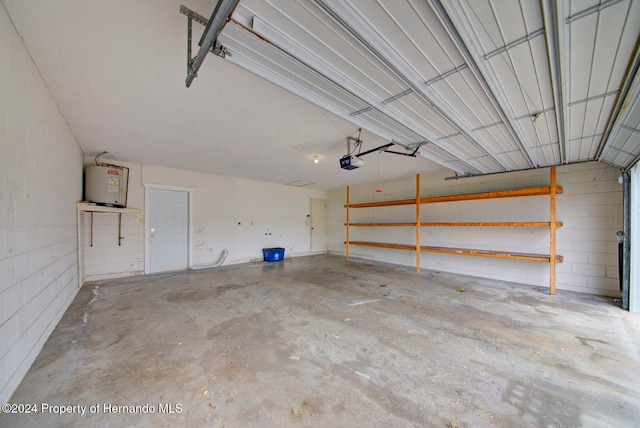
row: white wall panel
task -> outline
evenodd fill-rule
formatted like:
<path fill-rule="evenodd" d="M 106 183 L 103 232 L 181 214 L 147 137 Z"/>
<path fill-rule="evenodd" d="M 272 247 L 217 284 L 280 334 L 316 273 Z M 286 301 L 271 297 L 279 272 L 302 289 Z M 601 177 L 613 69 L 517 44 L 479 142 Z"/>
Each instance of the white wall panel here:
<path fill-rule="evenodd" d="M 128 207 L 144 208 L 144 183 L 194 188 L 193 239 L 191 246 L 194 265 L 208 265 L 216 262 L 225 248 L 228 252 L 225 264 L 241 263 L 262 258 L 262 248 L 273 247 L 284 247 L 286 256 L 308 255 L 310 250 L 310 237 L 308 219 L 311 198 L 326 199 L 326 191 L 302 188 L 168 168 L 159 166 L 124 163 L 130 170 Z M 96 214 L 94 218 L 94 246 L 89 246 L 88 214 L 83 220 L 84 234 L 85 277 L 87 281 L 144 274 L 144 214 L 134 215 L 123 215 L 123 237 L 122 246 L 118 246 L 117 235 L 117 214 Z M 271 230 L 272 235 L 264 235 L 267 227 Z M 85 162 L 90 165 L 94 160 L 86 157 Z"/>
<path fill-rule="evenodd" d="M 4 7 L 0 5 L 0 154 L 0 278 L 0 402 L 7 402 L 78 290 L 77 250 L 75 204 L 81 197 L 82 175 L 82 157 L 80 149 L 57 105 L 6 13 Z"/>
<path fill-rule="evenodd" d="M 631 250 L 630 259 L 629 306 L 630 313 L 640 313 L 640 168 L 637 164 L 630 172 L 630 183 L 631 187 L 630 204 L 630 230 L 631 238 L 630 246 Z"/>

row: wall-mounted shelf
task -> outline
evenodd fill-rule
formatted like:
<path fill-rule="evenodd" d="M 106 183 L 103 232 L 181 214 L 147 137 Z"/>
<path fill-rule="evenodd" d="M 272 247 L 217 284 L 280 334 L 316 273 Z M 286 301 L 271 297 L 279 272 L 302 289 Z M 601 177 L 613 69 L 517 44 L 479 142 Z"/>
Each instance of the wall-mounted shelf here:
<path fill-rule="evenodd" d="M 420 197 L 420 174 L 416 175 L 416 198 L 399 200 L 350 204 L 350 187 L 346 189 L 346 226 L 345 256 L 348 261 L 350 245 L 409 251 L 416 251 L 416 271 L 420 271 L 420 253 L 425 252 L 483 257 L 519 260 L 550 263 L 550 294 L 555 295 L 556 264 L 563 262 L 563 257 L 556 254 L 556 228 L 563 226 L 562 222 L 556 221 L 557 194 L 563 193 L 563 187 L 556 184 L 556 172 L 555 167 L 550 167 L 550 185 L 534 187 L 466 194 L 447 195 L 443 196 Z M 550 254 L 543 254 L 513 252 L 497 250 L 422 246 L 420 240 L 420 227 L 488 227 L 549 228 L 550 234 Z M 543 196 L 549 195 L 550 201 L 550 216 L 549 221 L 506 222 L 502 221 L 488 222 L 420 222 L 420 208 L 422 204 L 518 197 Z M 402 205 L 416 205 L 416 222 L 366 223 L 349 223 L 349 209 L 397 206 Z M 416 227 L 416 245 L 360 241 L 349 241 L 349 227 Z"/>
<path fill-rule="evenodd" d="M 550 256 L 543 254 L 526 253 L 503 251 L 485 250 L 461 248 L 443 247 L 421 246 L 420 249 L 421 252 L 426 252 L 473 256 L 496 258 L 510 259 L 530 261 L 541 262 L 550 262 Z M 350 245 L 357 246 L 362 246 L 412 251 L 416 248 L 411 245 L 383 243 L 377 242 L 355 241 L 350 241 Z M 564 260 L 562 256 L 556 254 L 556 262 L 560 263 Z"/>
<path fill-rule="evenodd" d="M 446 227 L 450 226 L 457 227 L 550 227 L 552 222 L 544 221 L 537 221 L 535 222 L 425 222 L 421 223 L 421 226 L 441 227 Z M 555 221 L 557 227 L 561 227 L 564 223 Z"/>
<path fill-rule="evenodd" d="M 534 222 L 420 222 L 421 227 L 502 227 L 550 227 L 550 222 L 546 221 L 538 221 Z M 415 227 L 416 223 L 350 223 L 349 227 L 406 227 L 408 226 Z M 560 227 L 563 226 L 563 222 L 556 222 L 556 227 Z"/>
<path fill-rule="evenodd" d="M 349 226 L 354 227 L 404 227 L 408 226 L 415 227 L 416 223 L 414 222 L 412 223 L 350 223 Z M 345 225 L 346 227 L 346 222 Z"/>
<path fill-rule="evenodd" d="M 88 212 L 90 215 L 90 246 L 93 247 L 93 213 L 115 213 L 119 214 L 118 233 L 118 244 L 120 247 L 123 238 L 122 233 L 122 214 L 139 214 L 143 211 L 137 208 L 121 208 L 102 206 L 87 202 L 77 202 L 78 218 L 78 228 L 80 228 L 80 221 L 79 217 L 81 212 Z"/>
<path fill-rule="evenodd" d="M 114 213 L 125 214 L 139 214 L 142 212 L 141 209 L 135 208 L 119 208 L 103 206 L 97 205 L 93 203 L 85 202 L 78 202 L 77 207 L 79 211 L 92 212 Z"/>

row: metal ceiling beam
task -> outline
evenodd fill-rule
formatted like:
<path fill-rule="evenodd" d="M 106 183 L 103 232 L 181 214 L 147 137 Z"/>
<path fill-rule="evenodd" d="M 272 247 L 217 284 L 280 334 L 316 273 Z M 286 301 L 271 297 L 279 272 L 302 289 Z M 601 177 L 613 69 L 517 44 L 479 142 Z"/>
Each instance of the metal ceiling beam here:
<path fill-rule="evenodd" d="M 452 75 L 460 72 L 468 68 L 468 65 L 465 63 L 453 69 L 449 70 L 444 73 L 440 75 L 430 79 L 424 83 L 427 87 L 439 81 L 443 80 Z"/>
<path fill-rule="evenodd" d="M 595 5 L 579 12 L 566 18 L 565 22 L 568 24 L 572 22 L 587 16 L 593 13 L 598 12 L 608 7 L 623 1 L 624 0 L 607 0 L 600 4 Z"/>
<path fill-rule="evenodd" d="M 350 34 L 364 47 L 400 79 L 417 95 L 444 118 L 453 126 L 458 129 L 468 138 L 489 158 L 502 167 L 504 171 L 510 170 L 497 158 L 480 144 L 459 124 L 451 117 L 446 113 L 434 102 L 417 86 L 409 79 L 387 58 L 383 55 L 353 27 L 341 17 L 327 4 L 322 0 L 312 0 L 315 4 Z"/>
<path fill-rule="evenodd" d="M 350 116 L 356 116 L 370 111 L 373 109 L 370 105 L 359 110 L 349 113 Z"/>
<path fill-rule="evenodd" d="M 216 5 L 210 19 L 208 21 L 205 29 L 199 43 L 200 48 L 197 55 L 193 59 L 189 58 L 188 71 L 188 75 L 186 79 L 186 86 L 189 87 L 197 74 L 207 54 L 214 46 L 217 38 L 240 0 L 219 0 Z"/>
<path fill-rule="evenodd" d="M 486 54 L 483 57 L 484 60 L 488 60 L 494 56 L 504 53 L 513 48 L 523 43 L 528 42 L 540 35 L 544 35 L 545 29 L 541 28 L 531 33 L 526 35 L 509 43 Z"/>
<path fill-rule="evenodd" d="M 594 95 L 580 100 L 572 101 L 568 103 L 568 106 L 572 106 L 583 103 L 587 103 L 594 100 L 604 98 L 615 95 L 617 95 L 621 92 L 618 90 L 614 91 L 612 91 L 602 94 Z"/>
<path fill-rule="evenodd" d="M 559 31 L 561 24 L 557 11 L 558 3 L 554 0 L 542 0 L 541 2 L 543 19 L 546 36 L 547 53 L 552 84 L 552 90 L 555 107 L 556 127 L 558 134 L 558 141 L 560 156 L 560 164 L 567 163 L 566 142 L 565 104 L 564 97 L 563 72 L 563 51 Z"/>
<path fill-rule="evenodd" d="M 634 128 L 630 126 L 623 124 L 619 126 L 622 127 L 620 128 L 633 132 L 631 133 L 640 132 L 640 129 L 636 128 Z"/>
<path fill-rule="evenodd" d="M 409 94 L 413 93 L 413 89 L 408 89 L 402 92 L 382 101 L 382 104 L 386 105 L 387 104 L 400 98 Z"/>
<path fill-rule="evenodd" d="M 447 31 L 472 72 L 499 115 L 516 144 L 520 149 L 532 169 L 538 167 L 532 156 L 518 136 L 511 121 L 510 120 L 481 70 L 445 8 L 440 0 L 429 0 L 430 5 Z"/>

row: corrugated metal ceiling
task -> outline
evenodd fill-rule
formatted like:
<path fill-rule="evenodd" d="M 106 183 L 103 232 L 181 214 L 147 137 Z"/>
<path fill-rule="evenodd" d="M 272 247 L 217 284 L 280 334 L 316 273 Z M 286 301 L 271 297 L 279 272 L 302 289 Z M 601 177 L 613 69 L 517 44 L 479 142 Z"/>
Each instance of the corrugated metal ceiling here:
<path fill-rule="evenodd" d="M 227 59 L 383 137 L 410 148 L 420 147 L 419 153 L 461 174 L 484 174 L 594 160 L 600 160 L 625 170 L 631 167 L 640 155 L 640 84 L 637 74 L 639 59 L 640 9 L 639 0 L 565 1 L 421 0 L 242 0 L 218 39 L 231 54 Z"/>

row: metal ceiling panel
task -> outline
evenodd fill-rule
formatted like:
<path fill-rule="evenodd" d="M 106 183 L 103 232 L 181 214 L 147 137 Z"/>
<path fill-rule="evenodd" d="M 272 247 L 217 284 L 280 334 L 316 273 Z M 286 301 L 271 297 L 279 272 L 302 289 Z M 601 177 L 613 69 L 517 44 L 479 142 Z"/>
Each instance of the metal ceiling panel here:
<path fill-rule="evenodd" d="M 462 56 L 458 52 L 444 29 L 428 6 L 424 2 L 401 0 L 390 3 L 377 0 L 322 0 L 321 4 L 331 8 L 342 18 L 349 21 L 363 38 L 369 42 L 405 76 L 415 84 L 418 85 L 464 63 Z"/>
<path fill-rule="evenodd" d="M 488 173 L 503 170 L 502 166 L 493 158 L 487 155 L 483 150 L 472 144 L 468 137 L 462 134 L 457 134 L 443 138 L 434 143 L 465 162 L 475 167 L 483 173 Z"/>
<path fill-rule="evenodd" d="M 487 140 L 493 142 L 492 153 L 504 164 L 509 166 L 511 170 L 517 170 L 522 165 L 526 165 L 526 159 L 520 150 L 511 148 L 508 140 L 507 131 L 504 125 L 500 125 L 493 127 L 484 129 L 476 132 L 481 136 Z"/>
<path fill-rule="evenodd" d="M 386 104 L 385 108 L 394 111 L 402 117 L 414 124 L 416 131 L 429 140 L 434 140 L 459 131 L 454 127 L 439 114 L 425 106 L 424 102 L 412 93 L 410 93 Z"/>
<path fill-rule="evenodd" d="M 473 132 L 480 138 L 490 143 L 489 148 L 490 152 L 499 155 L 503 155 L 506 153 L 512 153 L 512 158 L 504 162 L 512 170 L 525 168 L 527 164 L 526 158 L 524 157 L 519 149 L 513 145 L 510 135 L 506 127 L 503 123 L 499 122 L 490 126 L 483 127 L 476 130 Z"/>
<path fill-rule="evenodd" d="M 591 160 L 596 158 L 609 121 L 613 119 L 611 115 L 616 103 L 633 48 L 640 30 L 640 17 L 637 6 L 631 1 L 609 0 L 599 3 L 576 2 L 572 4 L 566 3 L 564 19 L 567 37 L 565 51 L 568 57 L 567 146 L 569 161 Z M 610 139 L 605 144 L 618 146 Z M 626 155 L 616 156 L 617 161 L 621 161 Z M 612 162 L 613 165 L 625 165 Z"/>
<path fill-rule="evenodd" d="M 344 18 L 356 21 L 358 28 L 367 39 L 375 43 L 376 48 L 394 60 L 394 64 L 407 78 L 427 102 L 436 106 L 437 110 L 467 136 L 470 142 L 484 148 L 485 154 L 491 155 L 487 148 L 492 144 L 473 132 L 474 129 L 490 126 L 502 120 L 485 90 L 479 83 L 474 75 L 467 69 L 466 64 L 458 65 L 438 76 L 429 77 L 407 64 L 407 58 L 415 58 L 415 52 L 404 54 L 408 47 L 415 45 L 416 35 L 406 32 L 408 27 L 419 31 L 418 35 L 430 35 L 437 34 L 437 37 L 423 37 L 426 41 L 437 39 L 430 49 L 421 51 L 423 55 L 428 55 L 429 64 L 434 65 L 433 57 L 438 55 L 439 47 L 445 45 L 439 40 L 451 40 L 437 20 L 433 11 L 423 6 L 419 13 L 422 23 L 431 22 L 431 27 L 418 28 L 417 24 L 403 25 L 402 19 L 416 19 L 409 13 L 399 14 L 396 10 L 403 10 L 403 5 L 409 4 L 404 2 L 393 3 L 393 8 L 389 7 L 382 13 L 379 8 L 365 8 L 363 1 L 340 2 L 326 1 L 333 6 L 340 9 Z M 530 163 L 520 164 L 512 161 L 501 165 L 502 170 L 526 168 Z M 404 34 L 400 35 L 396 32 L 386 30 L 396 27 L 403 28 Z M 349 7 L 355 3 L 362 6 L 359 10 L 354 10 Z M 511 147 L 515 150 L 520 146 L 512 139 Z M 445 62 L 448 67 L 456 63 Z M 419 81 L 424 80 L 426 88 Z M 431 71 L 434 66 L 426 68 Z M 449 151 L 456 149 L 446 147 Z M 376 22 L 375 26 L 367 25 Z M 377 15 L 371 12 L 377 10 Z M 395 35 L 390 38 L 389 33 Z M 387 19 L 383 20 L 383 14 Z"/>
<path fill-rule="evenodd" d="M 608 139 L 608 143 L 605 147 L 600 159 L 613 165 L 620 165 L 625 169 L 631 168 L 638 160 L 640 156 L 640 76 L 636 73 L 632 80 L 631 78 L 629 88 L 621 103 L 621 109 L 619 114 Z M 636 52 L 633 68 L 637 71 L 640 66 L 640 52 Z"/>
<path fill-rule="evenodd" d="M 352 21 L 364 37 L 375 44 L 385 57 L 390 58 L 394 63 L 404 74 L 418 84 L 426 76 L 436 76 L 441 74 L 441 70 L 448 70 L 463 61 L 455 50 L 451 51 L 453 55 L 448 54 L 442 42 L 446 43 L 446 34 L 436 20 L 423 19 L 407 1 L 399 1 L 392 4 L 382 4 L 378 1 L 371 2 L 353 1 L 341 1 L 337 2 L 329 0 L 325 2 L 338 12 L 342 16 Z"/>
<path fill-rule="evenodd" d="M 588 135 L 603 134 L 605 130 L 609 117 L 609 115 L 615 103 L 616 98 L 614 95 L 591 101 L 587 103 L 587 107 L 585 112 L 584 125 L 584 135 Z M 595 152 L 591 151 L 591 157 L 595 156 Z"/>
<path fill-rule="evenodd" d="M 530 141 L 535 141 L 537 144 L 533 146 L 535 157 L 541 166 L 548 166 L 557 165 L 562 163 L 557 133 L 558 128 L 555 115 L 553 111 L 547 111 L 547 114 L 542 114 L 532 119 L 528 118 L 523 121 L 531 120 L 535 131 L 535 137 L 531 137 Z"/>
<path fill-rule="evenodd" d="M 597 24 L 597 37 L 594 46 L 592 74 L 589 83 L 588 96 L 593 96 L 597 94 L 603 94 L 617 91 L 620 87 L 620 83 L 623 79 L 628 60 L 619 61 L 617 57 L 618 51 L 617 47 L 621 43 L 624 29 L 624 25 L 619 25 L 627 19 L 627 13 L 628 9 L 623 2 L 603 10 L 600 14 Z"/>
<path fill-rule="evenodd" d="M 528 42 L 527 29 L 522 18 L 522 11 L 517 3 L 511 2 L 507 7 L 516 9 L 503 11 L 501 2 L 500 12 L 512 18 L 500 22 L 491 3 L 483 0 L 475 1 L 455 2 L 449 1 L 444 4 L 447 16 L 460 34 L 461 39 L 485 81 L 489 91 L 493 94 L 493 98 L 503 113 L 503 119 L 509 128 L 514 147 L 524 152 L 528 163 L 524 168 L 535 167 L 538 162 L 532 157 L 531 144 L 527 143 L 519 124 L 514 118 L 521 116 L 518 112 L 528 112 L 527 103 L 528 96 L 523 91 L 522 77 L 518 76 L 509 53 L 509 50 Z M 527 58 L 529 64 L 526 68 L 528 75 L 524 79 L 533 79 L 535 84 L 539 84 L 535 76 L 530 70 L 534 69 L 535 61 L 531 58 Z M 530 49 L 526 55 L 531 56 Z M 430 0 L 435 3 L 439 0 Z M 548 73 L 548 67 L 544 70 Z"/>
<path fill-rule="evenodd" d="M 253 29 L 266 39 L 320 72 L 332 81 L 349 88 L 359 98 L 430 140 L 434 140 L 455 127 L 466 136 L 465 146 L 459 147 L 449 141 L 442 148 L 450 152 L 457 152 L 465 157 L 477 158 L 492 157 L 485 149 L 479 150 L 467 146 L 485 146 L 487 142 L 473 140 L 471 128 L 487 125 L 481 121 L 467 123 L 476 114 L 468 108 L 469 118 L 463 117 L 454 106 L 435 96 L 439 108 L 434 109 L 432 101 L 423 91 L 431 90 L 425 85 L 425 76 L 413 72 L 408 77 L 390 64 L 389 60 L 363 40 L 362 36 L 334 15 L 322 15 L 311 5 L 293 1 L 284 1 L 276 5 L 266 2 L 254 2 L 241 8 L 240 15 L 259 13 L 253 17 Z M 387 46 L 386 52 L 398 52 L 397 47 L 411 45 L 407 35 L 382 7 L 367 9 L 365 16 L 339 2 L 340 12 L 347 13 L 348 17 L 361 23 L 366 19 L 383 21 L 396 29 L 397 46 L 392 46 L 386 41 L 379 46 Z M 415 20 L 415 14 L 405 13 L 404 17 L 413 17 L 407 27 L 431 34 L 423 21 Z M 485 163 L 479 168 L 488 172 L 502 171 L 510 168 L 494 161 L 489 171 Z M 486 106 L 491 104 L 484 93 L 476 88 L 475 98 L 484 97 Z M 473 89 L 468 85 L 468 92 L 457 97 L 461 104 Z M 380 34 L 368 32 L 367 36 L 379 43 Z M 439 68 L 449 67 L 454 64 L 447 55 L 447 62 Z M 323 10 L 327 11 L 327 6 L 318 0 Z M 413 104 L 412 108 L 407 108 L 408 103 L 403 97 Z M 439 37 L 446 37 L 446 33 L 441 30 Z M 405 56 L 416 57 L 416 51 Z M 431 12 L 431 21 L 437 23 Z M 411 11 L 408 3 L 402 3 Z M 404 65 L 406 59 L 399 62 Z M 287 35 L 296 34 L 295 38 Z"/>
<path fill-rule="evenodd" d="M 465 32 L 471 37 L 475 37 L 480 42 L 474 45 L 478 50 L 475 54 L 483 59 L 482 63 L 502 88 L 501 92 L 505 94 L 504 99 L 512 118 L 542 111 L 553 106 L 550 84 L 549 70 L 540 7 L 534 8 L 529 4 L 526 13 L 519 2 L 503 2 L 496 8 L 489 2 L 477 1 L 464 3 L 465 7 L 466 19 L 470 27 Z"/>
<path fill-rule="evenodd" d="M 350 95 L 338 85 L 333 84 L 331 79 L 287 55 L 281 50 L 233 24 L 226 27 L 221 36 L 220 40 L 230 52 L 230 60 L 261 75 L 359 125 L 371 130 L 381 136 L 408 145 L 424 142 L 424 136 L 412 131 L 398 120 L 391 119 L 385 112 L 370 108 L 368 103 L 362 101 L 359 97 Z M 478 170 L 462 162 L 453 162 L 440 156 L 436 161 L 446 160 L 447 166 L 458 172 L 465 173 L 471 171 L 475 173 Z M 399 107 L 386 106 L 380 103 L 379 108 L 397 112 Z M 416 119 L 422 120 L 431 113 L 427 111 L 420 115 L 414 114 Z M 433 116 L 440 121 L 445 131 L 452 131 L 439 117 Z M 410 96 L 394 102 L 402 101 L 404 106 L 409 105 Z M 414 102 L 415 106 L 424 109 L 424 105 Z M 418 128 L 415 123 L 410 123 L 414 128 Z M 362 114 L 353 114 L 361 110 Z M 473 156 L 482 155 L 473 152 Z"/>
<path fill-rule="evenodd" d="M 597 159 L 622 167 L 635 161 L 637 151 L 637 124 L 631 122 L 638 95 L 621 91 L 640 32 L 640 0 L 545 0 L 538 2 L 479 0 L 396 0 L 242 0 L 233 17 L 251 28 L 242 36 L 230 29 L 223 32 L 224 43 L 234 55 L 229 59 L 380 135 L 408 146 L 428 142 L 418 152 L 459 172 L 475 174 L 517 170 Z"/>
<path fill-rule="evenodd" d="M 339 28 L 335 28 L 335 23 L 327 23 L 334 33 L 339 35 L 340 43 L 333 42 L 334 49 L 328 52 L 325 45 L 319 43 L 319 36 L 302 35 L 294 40 L 287 36 L 284 29 L 276 28 L 258 16 L 253 17 L 254 30 L 269 40 L 324 74 L 332 80 L 349 87 L 360 97 L 371 105 L 396 117 L 403 123 L 430 138 L 450 131 L 451 126 L 446 123 L 441 116 L 436 114 L 422 102 L 421 108 L 414 103 L 413 109 L 402 108 L 402 103 L 388 101 L 397 98 L 399 93 L 411 97 L 405 85 L 394 75 L 384 70 L 384 66 L 380 61 L 364 52 L 354 53 L 353 44 L 341 41 L 350 38 Z M 282 17 L 270 12 L 270 16 L 288 31 L 295 31 L 297 35 L 303 24 L 283 20 Z M 337 56 L 335 52 L 344 52 Z M 321 35 L 327 35 L 324 30 Z M 350 58 L 351 63 L 344 58 Z"/>
<path fill-rule="evenodd" d="M 449 168 L 458 173 L 465 175 L 469 175 L 482 174 L 482 172 L 476 168 L 471 166 L 447 152 L 432 144 L 427 144 L 419 147 L 419 153 L 427 158 L 437 160 L 437 162 L 444 166 Z"/>
<path fill-rule="evenodd" d="M 263 77 L 289 89 L 301 96 L 338 114 L 345 115 L 368 106 L 363 101 L 336 86 L 316 72 L 289 57 L 274 47 L 266 45 L 249 33 L 234 25 L 227 25 L 220 36 L 220 40 L 231 53 L 228 59 L 241 66 L 259 74 Z"/>
<path fill-rule="evenodd" d="M 520 38 L 527 34 L 527 29 L 522 8 L 521 2 L 509 1 L 501 1 L 497 3 L 485 0 L 481 2 L 475 1 L 465 1 L 470 8 L 472 3 L 492 12 L 493 18 L 488 24 L 499 29 L 500 38 L 492 38 L 493 43 L 501 39 L 503 45 L 504 45 Z M 534 28 L 528 28 L 531 30 L 535 30 L 541 27 L 541 21 L 540 17 L 536 16 L 539 21 Z M 533 9 L 530 17 L 540 13 L 539 9 Z M 478 10 L 477 6 L 472 9 Z"/>
<path fill-rule="evenodd" d="M 505 92 L 509 94 L 508 100 L 513 117 L 518 117 L 528 114 L 533 114 L 554 106 L 553 101 L 545 41 L 544 36 L 540 35 L 533 38 L 529 41 L 513 47 L 500 54 L 491 57 L 488 61 L 489 65 L 495 70 L 496 75 L 505 87 Z"/>
<path fill-rule="evenodd" d="M 630 129 L 618 127 L 615 132 L 614 138 L 616 139 L 616 147 L 612 146 L 608 148 L 602 161 L 604 161 L 613 165 L 625 165 L 627 169 L 632 166 L 640 155 L 640 128 Z"/>
<path fill-rule="evenodd" d="M 425 141 L 422 136 L 416 133 L 382 112 L 372 109 L 350 119 L 354 123 L 366 129 L 370 129 L 375 133 L 389 140 L 397 143 L 405 147 L 410 147 L 415 145 L 424 143 Z M 439 162 L 438 158 L 433 160 Z M 350 120 L 347 116 L 344 118 Z"/>
<path fill-rule="evenodd" d="M 380 135 L 390 140 L 393 140 L 408 146 L 409 145 L 419 143 L 425 141 L 423 137 L 419 134 L 406 127 L 397 121 L 391 118 L 382 112 L 372 109 L 354 117 L 354 120 L 358 120 L 360 123 L 375 124 L 379 129 L 383 130 L 384 133 Z"/>
<path fill-rule="evenodd" d="M 568 51 L 570 59 L 569 62 L 569 96 L 568 100 L 570 103 L 589 98 L 589 82 L 593 65 L 593 52 L 595 44 L 595 39 L 597 23 L 597 15 L 590 15 L 572 22 L 569 30 L 570 47 Z"/>
<path fill-rule="evenodd" d="M 441 103 L 456 112 L 460 119 L 467 129 L 473 129 L 501 121 L 500 117 L 493 108 L 469 69 L 464 69 L 430 85 L 433 94 L 437 96 Z"/>
<path fill-rule="evenodd" d="M 321 21 L 316 20 L 316 16 L 309 13 L 303 8 L 295 8 L 288 13 L 298 12 L 298 22 L 272 11 L 269 15 L 271 22 L 259 15 L 254 18 L 254 30 L 266 39 L 282 48 L 340 84 L 349 85 L 369 102 L 380 102 L 407 89 L 403 82 L 385 68 L 384 64 L 357 45 L 347 33 L 326 17 Z M 293 39 L 287 35 L 292 33 L 298 35 Z"/>
<path fill-rule="evenodd" d="M 433 12 L 423 7 L 418 20 L 411 3 L 405 2 L 397 2 L 387 9 L 383 8 L 379 2 L 316 0 L 326 10 L 331 7 L 331 12 L 339 16 L 338 20 L 342 22 L 347 21 L 352 25 L 351 33 L 357 32 L 355 37 L 369 47 L 376 56 L 384 58 L 386 64 L 409 85 L 412 92 L 419 96 L 426 107 L 434 106 L 436 112 L 467 136 L 467 143 L 483 147 L 486 142 L 476 140 L 470 129 L 487 124 L 474 119 L 475 113 L 469 109 L 463 112 L 461 106 L 466 106 L 465 98 L 482 98 L 485 105 L 490 105 L 490 101 L 482 91 L 471 95 L 472 87 L 467 85 L 465 97 L 458 95 L 442 98 L 425 83 L 434 77 L 421 73 L 410 60 L 422 55 L 420 62 L 429 64 L 426 70 L 443 69 L 450 69 L 455 63 L 448 54 L 444 58 L 440 56 L 441 63 L 436 65 L 430 52 L 440 52 L 438 41 L 450 39 L 447 34 L 438 22 Z M 428 52 L 429 58 L 424 57 L 425 53 L 411 47 L 416 45 L 417 39 L 432 43 Z M 460 148 L 440 145 L 450 152 L 460 152 Z M 505 170 L 506 166 L 495 163 L 500 170 Z M 426 22 L 431 22 L 433 26 L 427 27 Z M 485 149 L 484 155 L 491 156 Z"/>
<path fill-rule="evenodd" d="M 220 39 L 231 53 L 229 58 L 238 65 L 251 70 L 297 94 L 361 126 L 372 130 L 382 136 L 408 145 L 422 141 L 422 137 L 396 122 L 390 119 L 381 113 L 374 111 L 354 117 L 349 114 L 353 111 L 361 110 L 366 104 L 307 67 L 284 54 L 275 47 L 269 46 L 265 49 L 264 42 L 236 26 L 226 26 Z"/>
<path fill-rule="evenodd" d="M 485 156 L 485 152 L 471 142 L 465 135 L 458 132 L 458 133 L 443 137 L 435 141 L 434 144 L 457 156 L 461 159 L 467 161 Z M 486 170 L 487 166 L 483 165 L 478 167 Z"/>

